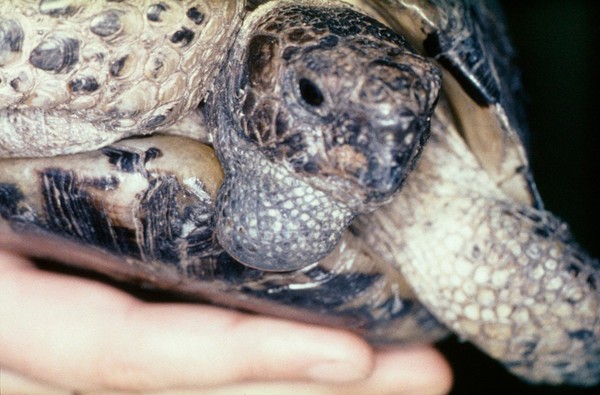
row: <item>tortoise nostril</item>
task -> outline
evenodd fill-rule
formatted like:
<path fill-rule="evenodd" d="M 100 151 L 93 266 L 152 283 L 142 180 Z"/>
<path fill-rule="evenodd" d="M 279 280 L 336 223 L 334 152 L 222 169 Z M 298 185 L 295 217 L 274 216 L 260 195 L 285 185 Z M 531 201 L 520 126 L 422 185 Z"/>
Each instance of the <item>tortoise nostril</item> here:
<path fill-rule="evenodd" d="M 301 78 L 299 81 L 299 85 L 300 93 L 302 98 L 307 104 L 311 106 L 318 107 L 324 102 L 324 98 L 323 94 L 313 81 L 306 78 Z"/>

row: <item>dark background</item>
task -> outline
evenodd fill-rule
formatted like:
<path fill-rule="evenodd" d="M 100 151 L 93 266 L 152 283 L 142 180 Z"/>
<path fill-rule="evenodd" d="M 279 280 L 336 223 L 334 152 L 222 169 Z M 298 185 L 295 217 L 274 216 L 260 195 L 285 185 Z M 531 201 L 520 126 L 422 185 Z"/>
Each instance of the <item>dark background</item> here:
<path fill-rule="evenodd" d="M 527 110 L 531 136 L 531 161 L 535 177 L 546 208 L 565 220 L 578 240 L 593 256 L 600 257 L 600 244 L 597 230 L 600 225 L 600 207 L 598 195 L 600 191 L 600 177 L 597 169 L 600 150 L 600 2 L 589 0 L 527 0 L 523 1 L 502 1 L 513 42 L 517 49 L 526 92 L 528 96 Z M 561 394 L 600 394 L 600 386 L 588 389 L 526 385 L 508 374 L 496 363 L 469 346 L 458 342 L 453 338 L 438 346 L 451 362 L 456 376 L 452 394 Z"/>

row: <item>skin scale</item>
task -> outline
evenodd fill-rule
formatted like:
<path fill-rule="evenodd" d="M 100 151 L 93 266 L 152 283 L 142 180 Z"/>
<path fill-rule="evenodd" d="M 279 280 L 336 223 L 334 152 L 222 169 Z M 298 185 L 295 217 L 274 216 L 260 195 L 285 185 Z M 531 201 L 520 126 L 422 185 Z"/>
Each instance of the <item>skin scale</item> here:
<path fill-rule="evenodd" d="M 409 279 L 421 276 L 417 282 L 426 283 L 430 280 L 439 287 L 418 288 L 418 294 L 435 314 L 447 320 L 454 329 L 506 363 L 508 367 L 534 381 L 540 380 L 554 382 L 565 380 L 582 383 L 592 383 L 598 375 L 594 364 L 597 359 L 598 316 L 598 295 L 595 285 L 597 262 L 579 252 L 566 235 L 563 225 L 555 225 L 555 219 L 543 219 L 550 215 L 529 206 L 539 204 L 533 185 L 526 172 L 524 178 L 518 175 L 505 183 L 497 180 L 503 173 L 502 168 L 495 173 L 486 168 L 481 168 L 481 150 L 468 151 L 458 133 L 450 127 L 444 129 L 439 125 L 453 125 L 455 121 L 443 99 L 435 115 L 432 128 L 432 137 L 420 166 L 412 176 L 403 193 L 387 208 L 383 220 L 378 214 L 360 219 L 362 225 L 353 227 L 354 234 L 369 238 L 370 244 L 383 261 L 402 265 L 402 270 Z M 477 270 L 470 267 L 473 257 L 478 260 L 498 254 L 502 257 L 511 255 L 496 252 L 494 246 L 503 244 L 515 227 L 528 226 L 532 230 L 519 235 L 525 246 L 541 247 L 537 259 L 549 254 L 556 259 L 566 255 L 566 267 L 545 260 L 532 275 L 541 284 L 529 294 L 519 293 L 519 289 L 504 289 L 514 263 L 505 263 L 508 270 L 498 270 L 494 276 L 488 273 L 480 273 L 473 278 L 480 281 L 483 289 L 472 286 L 464 287 L 475 291 L 479 300 L 477 305 L 465 305 L 466 293 L 451 291 L 462 283 L 456 276 L 448 276 L 449 284 L 444 284 L 434 268 L 427 270 L 428 264 L 435 263 L 440 257 L 459 254 L 464 248 L 460 237 L 447 238 L 444 229 L 453 228 L 453 211 L 461 221 L 467 216 L 502 208 L 499 213 L 489 216 L 499 223 L 490 222 L 489 229 L 500 228 L 509 233 L 499 238 L 494 230 L 486 237 L 485 225 L 473 233 L 484 238 L 485 244 L 468 250 L 475 255 L 457 258 L 453 265 L 444 265 L 445 270 L 467 277 Z M 438 172 L 440 166 L 432 156 L 436 152 L 455 154 L 460 174 L 464 171 L 465 186 L 481 186 L 471 194 L 464 195 L 462 190 L 453 193 L 447 174 Z M 507 153 L 516 153 L 516 158 L 493 157 L 494 152 L 484 152 L 486 164 L 501 160 L 509 167 L 522 159 L 518 138 L 509 134 Z M 431 214 L 428 208 L 440 204 L 447 220 L 434 219 L 442 226 L 421 246 L 423 229 L 427 229 L 427 219 Z M 455 105 L 457 95 L 463 94 L 459 83 L 453 83 L 452 76 L 444 75 L 454 112 L 467 131 L 461 109 Z M 72 180 L 58 173 L 45 171 L 46 184 L 69 193 Z M 125 171 L 129 151 L 105 149 L 102 154 L 113 165 Z M 537 303 L 541 300 L 545 302 L 562 298 L 571 305 L 550 313 Z M 529 309 L 507 304 L 497 304 L 498 299 L 512 301 L 515 294 L 520 301 L 530 296 Z M 418 218 L 398 224 L 393 222 L 395 218 L 410 218 L 411 207 L 425 208 L 424 214 Z M 395 246 L 389 242 L 390 235 L 399 232 L 407 232 L 406 243 Z M 14 213 L 22 214 L 19 204 L 7 205 L 3 214 L 14 222 Z M 550 334 L 543 333 L 546 328 L 553 328 L 560 314 L 574 318 L 570 321 L 557 323 L 559 330 Z M 18 200 L 18 191 L 5 186 L 2 196 L 10 196 L 9 203 Z M 99 189 L 111 189 L 110 178 L 108 183 L 83 182 L 84 186 Z M 476 111 L 477 122 L 490 122 L 490 110 Z M 499 133 L 511 133 L 511 120 L 502 118 Z M 142 156 L 148 163 L 152 162 L 157 151 L 147 147 Z M 509 108 L 499 100 L 493 107 L 492 117 Z M 553 361 L 546 356 L 558 354 L 563 358 L 566 352 L 570 361 L 567 367 L 562 359 Z M 532 314 L 541 324 L 520 326 L 518 320 L 528 321 Z M 463 136 L 469 144 L 477 146 L 476 136 L 465 131 Z M 564 296 L 552 292 L 565 283 L 568 295 Z M 169 261 L 169 255 L 159 246 L 159 261 Z M 417 204 L 426 194 L 431 204 Z M 393 232 L 388 231 L 390 222 L 399 227 Z M 464 205 L 455 204 L 457 195 L 463 199 Z M 498 289 L 484 287 L 490 280 Z M 432 255 L 430 259 L 420 257 L 424 251 Z M 446 209 L 444 202 L 449 202 L 455 211 Z M 438 253 L 428 245 L 442 246 Z M 376 273 L 383 273 L 385 264 L 377 268 Z M 472 213 L 467 209 L 471 207 L 481 207 Z M 440 301 L 452 301 L 446 308 Z M 274 312 L 265 307 L 256 307 L 267 312 Z M 527 241 L 529 237 L 538 237 L 535 242 Z M 514 250 L 521 247 L 517 245 L 510 252 L 519 257 Z M 570 346 L 570 350 L 559 348 L 566 344 Z M 81 198 L 86 195 L 78 192 L 75 197 Z M 442 166 L 449 171 L 457 167 Z M 552 249 L 554 245 L 558 246 L 559 253 Z M 472 159 L 471 152 L 480 156 Z M 440 181 L 431 185 L 432 178 Z M 417 266 L 422 262 L 427 263 L 422 267 Z M 485 304 L 495 304 L 493 309 Z M 578 309 L 572 308 L 576 301 Z M 464 233 L 468 240 L 471 234 Z M 47 205 L 39 211 L 47 210 Z"/>

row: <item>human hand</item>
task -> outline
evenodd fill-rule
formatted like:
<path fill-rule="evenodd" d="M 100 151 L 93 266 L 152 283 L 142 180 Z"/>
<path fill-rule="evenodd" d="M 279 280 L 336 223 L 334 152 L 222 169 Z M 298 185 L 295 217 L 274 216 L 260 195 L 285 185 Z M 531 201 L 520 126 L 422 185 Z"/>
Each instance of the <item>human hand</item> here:
<path fill-rule="evenodd" d="M 442 394 L 449 390 L 452 379 L 448 365 L 438 352 L 427 346 L 422 346 L 376 352 L 358 337 L 345 331 L 238 312 L 213 306 L 181 303 L 147 303 L 108 285 L 86 279 L 38 270 L 28 259 L 0 251 L 0 365 L 3 370 L 46 382 L 58 387 L 86 392 L 107 391 L 158 391 L 170 389 L 204 390 L 212 394 L 260 393 L 363 394 Z"/>

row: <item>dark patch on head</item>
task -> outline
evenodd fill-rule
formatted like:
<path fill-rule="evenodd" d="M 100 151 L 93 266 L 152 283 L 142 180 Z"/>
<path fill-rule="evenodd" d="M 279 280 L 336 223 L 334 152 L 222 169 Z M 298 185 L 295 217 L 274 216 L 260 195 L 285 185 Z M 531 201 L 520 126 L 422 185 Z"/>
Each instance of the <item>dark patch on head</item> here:
<path fill-rule="evenodd" d="M 72 93 L 90 93 L 95 91 L 99 88 L 99 84 L 95 78 L 91 76 L 84 76 L 78 77 L 68 82 L 68 86 Z"/>
<path fill-rule="evenodd" d="M 333 35 L 329 35 L 319 40 L 319 42 L 318 47 L 322 49 L 330 49 L 334 48 L 338 45 L 339 41 L 338 37 Z"/>
<path fill-rule="evenodd" d="M 282 136 L 288 132 L 289 124 L 287 117 L 281 112 L 279 112 L 276 117 L 275 124 L 275 132 L 276 136 L 280 137 Z"/>
<path fill-rule="evenodd" d="M 301 45 L 305 43 L 313 41 L 315 37 L 311 30 L 300 27 L 296 27 L 290 30 L 286 37 L 289 42 Z"/>
<path fill-rule="evenodd" d="M 101 14 L 92 20 L 90 24 L 90 30 L 95 34 L 102 37 L 107 37 L 112 35 L 116 33 L 121 30 L 122 26 L 119 13 L 113 10 L 109 10 Z"/>
<path fill-rule="evenodd" d="M 487 106 L 499 102 L 500 98 L 500 88 L 492 73 L 490 66 L 486 60 L 482 59 L 485 55 L 475 36 L 473 31 L 470 36 L 458 44 L 452 41 L 454 36 L 435 31 L 429 34 L 423 43 L 426 53 L 430 56 L 434 58 L 452 74 L 470 97 L 478 104 L 482 106 Z"/>
<path fill-rule="evenodd" d="M 186 13 L 186 16 L 197 25 L 199 25 L 203 22 L 204 18 L 204 15 L 195 7 L 191 7 L 193 8 L 188 9 Z"/>
<path fill-rule="evenodd" d="M 161 21 L 161 14 L 166 11 L 168 10 L 168 6 L 161 2 L 160 3 L 156 3 L 149 6 L 146 15 L 148 20 L 153 22 L 157 22 Z"/>
<path fill-rule="evenodd" d="M 275 21 L 270 23 L 264 27 L 264 30 L 268 32 L 277 32 L 275 33 L 281 32 L 284 26 L 284 23 L 281 21 Z"/>
<path fill-rule="evenodd" d="M 129 56 L 130 55 L 125 55 L 112 63 L 111 64 L 109 70 L 111 76 L 115 77 L 119 77 L 122 70 Z"/>
<path fill-rule="evenodd" d="M 301 48 L 296 46 L 290 46 L 286 47 L 282 54 L 282 59 L 286 61 L 290 61 L 295 55 L 301 53 Z"/>
<path fill-rule="evenodd" d="M 252 86 L 270 87 L 272 75 L 272 68 L 268 67 L 277 56 L 279 45 L 278 40 L 273 37 L 265 35 L 255 35 L 250 41 L 248 48 L 248 53 L 246 63 L 248 74 L 248 78 Z"/>
<path fill-rule="evenodd" d="M 589 275 L 586 280 L 586 282 L 591 289 L 595 291 L 597 288 L 596 278 L 595 278 L 594 274 L 589 274 Z"/>
<path fill-rule="evenodd" d="M 3 19 L 0 22 L 0 65 L 3 65 L 8 59 L 11 53 L 21 52 L 24 37 L 24 33 L 19 23 L 15 20 Z"/>
<path fill-rule="evenodd" d="M 181 29 L 177 31 L 171 36 L 170 41 L 175 44 L 181 44 L 182 46 L 186 46 L 193 40 L 195 36 L 194 32 L 184 27 L 181 28 Z"/>
<path fill-rule="evenodd" d="M 16 184 L 0 183 L 0 216 L 6 220 L 13 216 L 18 214 L 18 210 L 19 204 L 24 198 L 23 194 Z"/>
<path fill-rule="evenodd" d="M 425 114 L 418 117 L 413 117 L 412 121 L 405 127 L 384 127 L 373 129 L 361 119 L 351 115 L 347 116 L 348 121 L 338 128 L 339 132 L 332 144 L 333 149 L 341 148 L 341 169 L 356 180 L 364 191 L 364 203 L 375 204 L 385 200 L 401 186 L 408 175 L 415 167 L 422 148 L 429 135 L 429 125 Z M 411 134 L 416 137 L 408 144 L 402 141 L 407 134 Z M 344 155 L 350 155 L 351 160 L 344 160 Z M 390 160 L 382 160 L 384 153 Z M 334 158 L 338 158 L 337 154 Z"/>
<path fill-rule="evenodd" d="M 317 7 L 295 6 L 289 6 L 284 13 L 284 20 L 291 20 L 298 19 L 297 25 L 304 24 L 312 27 L 314 32 L 318 34 L 328 32 L 335 36 L 346 37 L 355 37 L 360 33 L 373 37 L 377 40 L 381 40 L 402 46 L 406 45 L 405 39 L 374 19 L 347 8 L 325 9 Z M 325 45 L 331 45 L 332 41 L 326 41 Z"/>
<path fill-rule="evenodd" d="M 383 81 L 385 85 L 395 91 L 400 91 L 405 90 L 409 88 L 411 83 L 407 81 L 407 77 L 416 78 L 415 73 L 411 66 L 404 64 L 396 62 L 388 58 L 380 58 L 372 61 L 371 64 L 373 66 L 381 66 L 403 73 L 392 80 L 386 81 L 388 80 Z"/>
<path fill-rule="evenodd" d="M 128 173 L 139 172 L 143 167 L 139 153 L 131 151 L 124 149 L 116 148 L 113 146 L 109 146 L 101 149 L 101 151 L 104 155 L 108 157 L 109 163 L 115 166 L 119 170 Z"/>
<path fill-rule="evenodd" d="M 78 61 L 79 55 L 79 48 L 80 44 L 78 40 L 72 38 L 60 37 L 49 37 L 37 46 L 30 54 L 29 61 L 33 66 L 39 69 L 56 73 L 66 72 L 72 68 Z"/>

